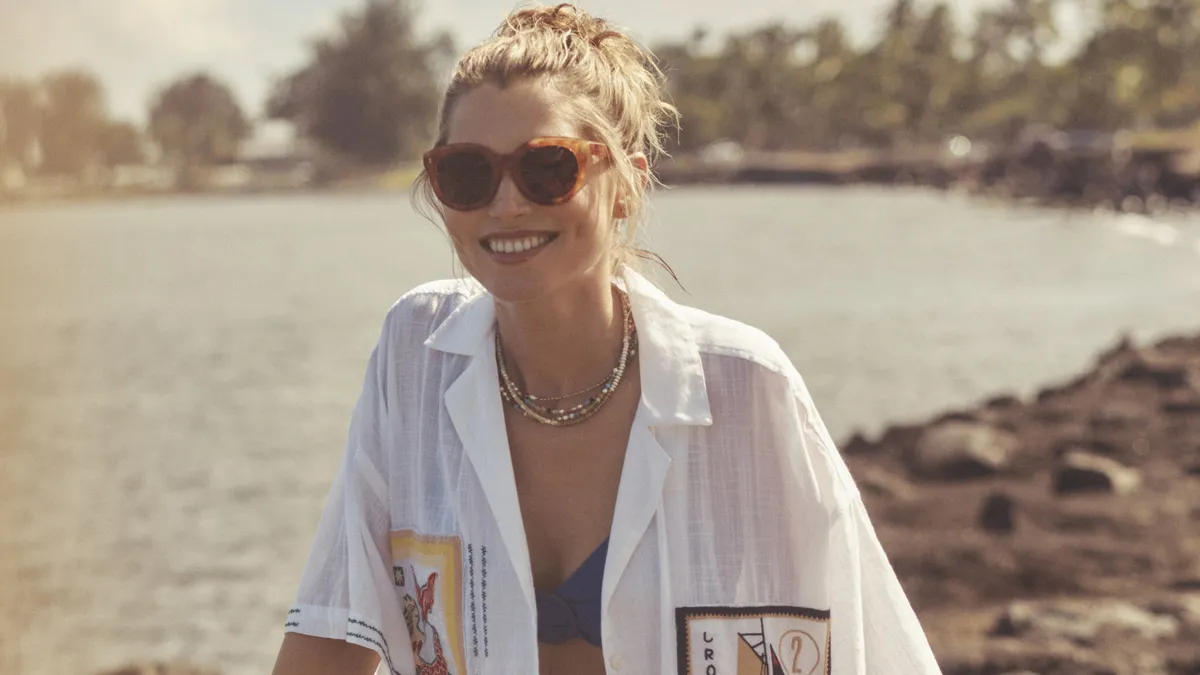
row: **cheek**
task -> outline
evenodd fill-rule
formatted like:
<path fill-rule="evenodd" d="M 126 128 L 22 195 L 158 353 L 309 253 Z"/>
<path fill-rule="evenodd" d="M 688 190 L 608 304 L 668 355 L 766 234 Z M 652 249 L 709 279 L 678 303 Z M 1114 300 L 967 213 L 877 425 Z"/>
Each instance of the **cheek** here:
<path fill-rule="evenodd" d="M 571 220 L 576 223 L 580 235 L 590 240 L 606 241 L 612 237 L 612 229 L 615 224 L 609 214 L 604 211 L 603 205 L 608 203 L 605 195 L 598 191 L 590 191 L 586 196 L 581 194 L 582 199 L 575 199 L 566 206 L 571 209 L 570 216 Z"/>
<path fill-rule="evenodd" d="M 461 248 L 467 245 L 475 237 L 472 233 L 477 230 L 476 223 L 477 218 L 471 214 L 447 210 L 444 219 L 444 224 L 449 235 L 455 245 Z"/>
<path fill-rule="evenodd" d="M 580 245 L 590 248 L 596 246 L 603 245 L 608 236 L 605 230 L 604 223 L 598 218 L 594 209 L 573 205 L 570 211 L 561 214 L 560 221 L 570 233 L 572 238 Z"/>

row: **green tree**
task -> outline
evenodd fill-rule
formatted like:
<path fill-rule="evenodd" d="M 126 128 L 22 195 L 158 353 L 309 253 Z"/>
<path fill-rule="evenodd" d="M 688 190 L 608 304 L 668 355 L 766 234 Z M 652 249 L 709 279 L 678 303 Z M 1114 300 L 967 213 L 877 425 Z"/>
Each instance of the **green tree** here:
<path fill-rule="evenodd" d="M 0 163 L 10 162 L 27 172 L 34 168 L 35 154 L 39 139 L 42 112 L 37 85 L 31 82 L 17 79 L 0 81 Z"/>
<path fill-rule="evenodd" d="M 844 26 L 837 20 L 827 19 L 818 23 L 808 34 L 813 53 L 812 59 L 806 66 L 804 74 L 806 90 L 805 96 L 809 103 L 804 127 L 808 132 L 804 146 L 822 149 L 836 149 L 844 141 L 854 137 L 858 131 L 853 118 L 847 119 L 843 112 L 852 105 L 847 98 L 859 94 L 848 84 L 855 74 L 854 66 L 860 58 L 850 45 Z"/>
<path fill-rule="evenodd" d="M 723 99 L 719 90 L 724 88 L 723 74 L 718 70 L 721 64 L 719 59 L 706 51 L 705 45 L 708 35 L 707 29 L 696 28 L 686 42 L 663 44 L 654 49 L 660 65 L 668 77 L 668 89 L 675 104 L 681 112 L 682 118 L 678 137 L 673 144 L 682 150 L 691 150 L 702 147 L 720 139 L 725 130 L 726 111 L 722 107 Z"/>
<path fill-rule="evenodd" d="M 103 87 L 93 75 L 80 71 L 68 71 L 47 76 L 42 84 L 44 103 L 39 139 L 43 158 L 42 171 L 51 174 L 82 176 L 85 171 L 96 166 L 99 160 L 101 136 L 107 121 Z"/>
<path fill-rule="evenodd" d="M 914 117 L 919 115 L 929 92 L 920 79 L 921 66 L 915 46 L 921 35 L 922 22 L 913 0 L 895 0 L 883 18 L 883 31 L 878 43 L 865 52 L 855 74 L 860 86 L 866 87 L 859 102 L 865 133 L 877 143 L 891 144 L 914 128 Z"/>
<path fill-rule="evenodd" d="M 668 75 L 671 94 L 683 117 L 679 147 L 691 149 L 722 139 L 735 141 L 750 149 L 779 150 L 795 146 L 812 135 L 813 127 L 809 117 L 814 105 L 810 99 L 812 74 L 807 70 L 802 54 L 814 39 L 810 33 L 775 23 L 727 36 L 719 51 L 713 52 L 704 48 L 704 31 L 697 31 L 687 43 L 662 45 L 655 49 Z M 828 72 L 828 77 L 835 77 L 837 72 Z"/>
<path fill-rule="evenodd" d="M 730 37 L 722 54 L 725 89 L 725 104 L 731 122 L 724 130 L 724 136 L 737 140 L 750 149 L 781 150 L 792 144 L 791 140 L 797 133 L 806 103 L 802 95 L 797 52 L 804 39 L 802 33 L 777 23 Z"/>
<path fill-rule="evenodd" d="M 679 147 L 688 150 L 725 137 L 753 149 L 834 148 L 857 144 L 886 147 L 905 141 L 933 142 L 950 133 L 964 133 L 987 140 L 1009 143 L 1033 125 L 1102 130 L 1192 125 L 1200 121 L 1200 3 L 1195 0 L 1013 0 L 979 11 L 971 35 L 958 32 L 948 0 L 931 6 L 912 0 L 893 0 L 882 17 L 879 38 L 859 51 L 849 45 L 837 21 L 826 21 L 804 30 L 776 24 L 727 35 L 721 48 L 713 50 L 705 33 L 655 49 L 664 60 L 672 96 L 684 115 Z M 1070 1 L 1092 11 L 1099 21 L 1077 52 L 1049 62 L 1060 37 L 1055 14 Z"/>
<path fill-rule="evenodd" d="M 1098 0 L 1099 26 L 1068 66 L 1075 77 L 1060 94 L 1066 101 L 1065 121 L 1072 125 L 1108 129 L 1123 127 L 1144 127 L 1153 125 L 1164 106 L 1164 99 L 1170 89 L 1183 80 L 1188 48 L 1186 28 L 1174 24 L 1188 19 L 1182 3 L 1175 0 Z"/>
<path fill-rule="evenodd" d="M 100 149 L 101 163 L 106 167 L 110 168 L 122 165 L 141 164 L 145 158 L 142 149 L 142 138 L 137 128 L 129 122 L 110 122 L 105 127 L 101 135 Z"/>
<path fill-rule="evenodd" d="M 236 159 L 240 143 L 252 129 L 229 87 L 203 73 L 189 76 L 172 83 L 160 92 L 152 105 L 149 115 L 149 133 L 167 158 L 180 172 L 185 185 L 190 184 L 196 167 L 228 162 Z"/>
<path fill-rule="evenodd" d="M 1194 0 L 1106 0 L 1104 10 L 1104 36 L 1114 41 L 1109 50 L 1125 50 L 1125 63 L 1116 66 L 1116 95 L 1121 105 L 1130 109 L 1134 126 L 1152 126 L 1163 123 L 1178 103 L 1175 99 L 1182 95 L 1187 97 L 1187 90 L 1196 84 L 1194 71 L 1189 74 L 1189 66 L 1195 67 L 1200 43 L 1197 34 L 1200 30 L 1200 8 Z M 1194 102 L 1195 92 L 1192 88 L 1191 97 Z"/>
<path fill-rule="evenodd" d="M 1011 0 L 1009 5 L 999 12 L 1000 22 L 1009 35 L 1010 49 L 1015 49 L 1014 58 L 1026 65 L 1045 63 L 1045 52 L 1060 36 L 1055 20 L 1055 0 Z"/>
<path fill-rule="evenodd" d="M 848 40 L 844 26 L 837 19 L 824 19 L 818 23 L 809 34 L 815 45 L 815 62 L 822 63 L 831 60 L 843 61 L 851 52 Z"/>
<path fill-rule="evenodd" d="M 416 9 L 406 0 L 368 0 L 360 10 L 343 15 L 338 34 L 314 42 L 310 64 L 277 83 L 267 105 L 268 117 L 293 121 L 303 133 L 333 152 L 368 165 L 383 165 L 417 157 L 431 140 L 440 99 L 438 74 L 453 48 L 445 33 L 427 41 L 416 34 Z"/>
<path fill-rule="evenodd" d="M 914 61 L 907 84 L 909 93 L 907 100 L 909 109 L 910 131 L 917 137 L 928 140 L 936 137 L 939 132 L 949 125 L 948 110 L 954 91 L 960 83 L 960 66 L 955 55 L 955 43 L 959 37 L 948 4 L 938 3 L 925 18 L 913 47 Z"/>

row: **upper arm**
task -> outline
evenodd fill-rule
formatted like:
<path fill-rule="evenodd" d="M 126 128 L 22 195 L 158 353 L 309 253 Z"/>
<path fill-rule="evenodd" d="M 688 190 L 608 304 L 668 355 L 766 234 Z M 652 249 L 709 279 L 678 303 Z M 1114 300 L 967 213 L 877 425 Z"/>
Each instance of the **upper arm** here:
<path fill-rule="evenodd" d="M 802 422 L 801 433 L 811 451 L 812 467 L 823 499 L 830 509 L 828 584 L 831 596 L 832 629 L 831 660 L 834 673 L 855 673 L 896 672 L 930 674 L 941 672 L 917 617 L 878 539 L 852 475 L 829 435 L 801 381 L 797 379 L 796 405 Z"/>
<path fill-rule="evenodd" d="M 336 672 L 340 675 L 371 675 L 375 673 L 380 661 L 379 655 L 373 650 L 341 640 L 330 639 L 295 633 L 285 633 L 272 675 L 325 675 Z"/>

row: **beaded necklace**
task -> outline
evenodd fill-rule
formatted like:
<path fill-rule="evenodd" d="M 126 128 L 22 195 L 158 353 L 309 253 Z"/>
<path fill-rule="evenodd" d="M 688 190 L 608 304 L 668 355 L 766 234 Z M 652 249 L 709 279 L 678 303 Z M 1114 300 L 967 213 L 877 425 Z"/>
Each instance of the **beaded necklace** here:
<path fill-rule="evenodd" d="M 623 331 L 622 350 L 617 364 L 604 380 L 592 386 L 574 393 L 555 397 L 538 397 L 522 391 L 509 376 L 504 362 L 502 346 L 498 330 L 495 336 L 495 349 L 499 373 L 501 378 L 500 389 L 503 400 L 522 412 L 524 416 L 547 426 L 568 426 L 580 423 L 593 416 L 606 404 L 622 380 L 630 358 L 636 355 L 637 336 L 628 299 L 623 292 L 618 291 L 623 303 Z M 575 406 L 559 408 L 541 405 L 540 402 L 560 401 L 583 395 L 599 389 L 596 394 Z"/>

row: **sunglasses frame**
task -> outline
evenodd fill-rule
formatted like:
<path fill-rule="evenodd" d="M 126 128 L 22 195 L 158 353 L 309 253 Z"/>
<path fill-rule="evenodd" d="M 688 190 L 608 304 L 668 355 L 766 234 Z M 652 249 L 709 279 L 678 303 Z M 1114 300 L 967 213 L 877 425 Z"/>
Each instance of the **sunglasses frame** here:
<path fill-rule="evenodd" d="M 560 205 L 572 199 L 584 185 L 592 158 L 605 158 L 609 155 L 607 146 L 598 142 L 566 137 L 539 137 L 529 141 L 508 154 L 500 154 L 481 144 L 469 143 L 459 143 L 437 146 L 423 155 L 424 167 L 435 195 L 445 207 L 458 211 L 471 211 L 485 207 L 494 200 L 505 173 L 511 177 L 514 184 L 524 197 L 533 203 L 546 206 Z M 520 161 L 529 152 L 546 147 L 556 147 L 568 150 L 575 158 L 578 168 L 574 185 L 563 195 L 550 200 L 544 200 L 531 194 L 519 170 Z M 450 155 L 463 151 L 477 152 L 485 158 L 492 170 L 492 180 L 485 198 L 474 204 L 451 204 L 447 202 L 440 184 L 436 169 L 438 162 Z"/>

